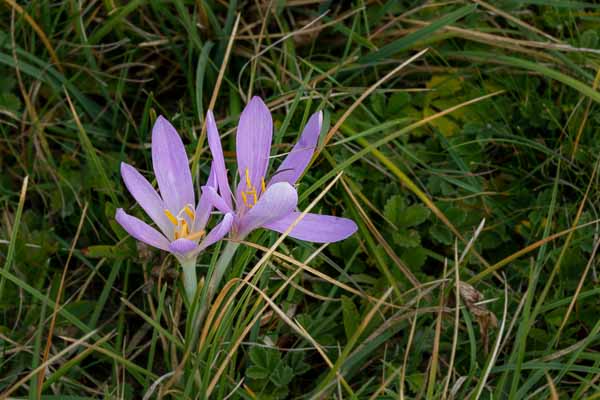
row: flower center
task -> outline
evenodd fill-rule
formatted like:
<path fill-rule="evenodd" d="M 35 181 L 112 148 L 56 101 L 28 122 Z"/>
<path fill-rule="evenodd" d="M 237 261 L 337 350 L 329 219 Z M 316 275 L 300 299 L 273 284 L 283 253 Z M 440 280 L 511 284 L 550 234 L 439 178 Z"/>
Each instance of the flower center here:
<path fill-rule="evenodd" d="M 176 216 L 167 209 L 164 209 L 164 213 L 174 226 L 175 239 L 184 238 L 190 240 L 197 240 L 203 237 L 206 232 L 203 230 L 196 232 L 191 232 L 195 219 L 195 211 L 190 205 L 186 205 Z"/>
<path fill-rule="evenodd" d="M 246 186 L 246 190 L 241 192 L 241 196 L 244 204 L 249 208 L 252 208 L 257 202 L 260 195 L 257 191 L 255 186 L 252 183 L 250 177 L 249 170 L 247 167 L 245 171 Z M 266 187 L 264 177 L 261 180 L 261 194 L 266 191 Z"/>

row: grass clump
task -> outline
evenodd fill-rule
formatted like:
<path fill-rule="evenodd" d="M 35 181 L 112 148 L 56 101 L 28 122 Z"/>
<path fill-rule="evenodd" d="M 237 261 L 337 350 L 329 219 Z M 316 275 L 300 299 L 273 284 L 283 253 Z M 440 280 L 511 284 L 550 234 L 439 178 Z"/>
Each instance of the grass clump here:
<path fill-rule="evenodd" d="M 23 398 L 190 398 L 281 399 L 285 398 L 446 399 L 597 398 L 600 363 L 597 340 L 600 334 L 596 257 L 598 246 L 598 89 L 599 50 L 597 5 L 577 1 L 369 2 L 296 1 L 282 2 L 18 2 L 6 0 L 0 10 L 0 294 L 0 396 Z M 237 119 L 245 103 L 255 93 L 265 98 L 275 118 L 274 156 L 289 151 L 312 112 L 324 109 L 324 126 L 316 157 L 300 184 L 300 210 L 316 202 L 312 211 L 354 218 L 360 230 L 346 241 L 321 247 L 264 231 L 254 232 L 238 250 L 202 326 L 193 326 L 181 295 L 180 271 L 172 258 L 135 243 L 114 221 L 116 207 L 133 204 L 119 177 L 119 163 L 125 160 L 143 172 L 150 172 L 150 129 L 158 113 L 168 117 L 184 138 L 196 183 L 204 182 L 211 165 L 203 119 L 208 109 L 214 109 L 232 177 Z M 213 269 L 225 242 L 204 252 L 197 267 L 201 277 Z"/>

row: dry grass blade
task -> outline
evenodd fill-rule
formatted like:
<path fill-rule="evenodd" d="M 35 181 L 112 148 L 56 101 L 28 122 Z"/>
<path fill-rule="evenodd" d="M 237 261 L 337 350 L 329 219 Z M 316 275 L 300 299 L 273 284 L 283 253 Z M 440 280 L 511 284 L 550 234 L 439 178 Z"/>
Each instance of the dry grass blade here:
<path fill-rule="evenodd" d="M 588 262 L 581 276 L 574 294 L 565 314 L 563 317 L 561 324 L 556 334 L 555 343 L 558 343 L 562 331 L 567 323 L 579 296 L 589 271 L 595 260 L 596 254 L 600 246 L 600 239 L 596 239 L 596 242 L 594 246 L 591 254 L 588 260 Z"/>
<path fill-rule="evenodd" d="M 451 353 L 448 365 L 448 373 L 444 385 L 444 389 L 442 393 L 442 399 L 446 399 L 452 375 L 458 343 L 458 339 L 460 315 L 460 270 L 459 272 L 460 262 L 458 256 L 458 244 L 455 240 L 454 249 L 454 262 L 455 284 L 455 310 L 454 327 Z M 484 221 L 483 220 L 479 227 L 483 228 Z"/>
<path fill-rule="evenodd" d="M 433 344 L 430 366 L 429 374 L 427 382 L 427 398 L 431 398 L 433 397 L 437 379 L 437 374 L 439 359 L 439 354 L 442 324 L 442 318 L 443 314 L 442 310 L 445 302 L 445 281 L 443 281 L 440 290 L 439 307 L 440 309 L 437 315 Z M 444 261 L 444 277 L 446 274 L 448 263 L 447 258 Z"/>
<path fill-rule="evenodd" d="M 48 38 L 44 32 L 33 18 L 18 4 L 13 0 L 4 0 L 11 8 L 24 17 L 26 21 L 30 24 L 46 48 L 49 54 L 52 61 L 61 72 L 64 72 L 55 51 Z"/>
<path fill-rule="evenodd" d="M 374 143 L 370 143 L 362 138 L 356 140 L 365 148 L 355 155 L 356 156 L 371 153 L 377 158 L 433 212 L 452 232 L 457 237 L 463 242 L 467 242 L 466 240 L 454 225 L 426 194 L 392 161 L 381 152 L 378 148 L 404 133 L 428 124 L 435 120 L 467 106 L 495 96 L 505 92 L 500 90 L 464 102 L 427 117 L 422 119 L 395 133 Z M 490 269 L 489 263 L 474 249 L 473 253 L 486 268 L 485 272 Z"/>
<path fill-rule="evenodd" d="M 556 43 L 561 43 L 560 40 L 533 26 L 512 15 L 481 0 L 471 0 L 474 2 L 489 10 L 493 13 L 499 15 L 508 20 L 533 32 L 542 36 Z"/>
<path fill-rule="evenodd" d="M 558 392 L 554 383 L 552 379 L 549 374 L 546 371 L 545 374 L 548 384 L 548 386 L 550 390 L 550 400 L 559 400 L 560 398 L 558 394 Z"/>
<path fill-rule="evenodd" d="M 344 113 L 326 135 L 321 146 L 316 150 L 313 158 L 316 158 L 322 150 L 328 143 L 346 120 L 352 113 L 371 93 L 401 70 L 426 53 L 428 50 L 427 48 L 414 55 L 391 71 L 366 90 L 361 95 Z"/>
<path fill-rule="evenodd" d="M 5 262 L 3 268 L 6 271 L 8 271 L 13 261 L 17 239 L 18 229 L 18 225 L 20 221 L 23 211 L 27 193 L 29 178 L 29 176 L 26 176 L 23 181 L 20 192 L 18 205 L 17 208 L 17 212 L 15 216 L 14 224 L 12 228 L 11 237 L 10 241 L 8 242 L 9 246 Z M 4 274 L 0 279 L 0 300 L 3 297 L 6 280 Z"/>
<path fill-rule="evenodd" d="M 475 283 L 492 273 L 500 269 L 515 260 L 526 254 L 535 250 L 541 246 L 565 235 L 588 226 L 600 223 L 600 219 L 596 219 L 596 220 L 573 227 L 548 236 L 516 252 L 482 271 L 469 279 L 467 283 L 471 284 Z"/>
<path fill-rule="evenodd" d="M 224 75 L 230 56 L 232 47 L 235 40 L 241 16 L 238 12 L 232 31 L 230 38 L 227 45 L 223 61 L 221 65 L 215 86 L 210 100 L 208 109 L 213 110 L 215 106 L 221 86 Z M 206 120 L 205 118 L 202 127 L 201 134 L 199 139 L 193 156 L 192 156 L 190 161 L 193 166 L 191 171 L 195 171 L 195 166 L 199 160 L 201 155 L 204 142 L 206 135 Z"/>
<path fill-rule="evenodd" d="M 323 141 L 323 145 L 318 148 L 315 152 L 315 159 L 322 150 L 336 133 L 354 110 L 376 89 L 407 66 L 427 52 L 430 49 L 424 49 L 408 59 L 389 72 L 382 78 L 376 82 L 363 92 L 360 96 L 346 111 L 329 131 Z"/>
<path fill-rule="evenodd" d="M 347 343 L 332 369 L 326 377 L 324 378 L 320 387 L 315 394 L 311 396 L 311 399 L 320 399 L 328 390 L 333 383 L 332 379 L 334 374 L 339 380 L 343 378 L 340 372 L 344 362 L 346 361 L 351 352 L 354 345 L 358 340 L 385 301 L 391 294 L 393 289 L 390 286 L 386 291 L 379 299 L 377 303 L 372 307 Z"/>
<path fill-rule="evenodd" d="M 408 363 L 408 359 L 412 345 L 413 340 L 415 335 L 416 329 L 417 318 L 418 318 L 419 303 L 417 303 L 416 308 L 412 322 L 411 327 L 403 360 L 402 370 L 400 378 L 400 382 L 399 395 L 400 400 L 404 400 L 404 387 L 406 375 L 406 370 Z"/>
<path fill-rule="evenodd" d="M 571 161 L 573 162 L 577 153 L 577 150 L 588 118 L 592 103 L 592 99 L 588 97 L 588 101 L 576 136 L 573 145 L 571 156 Z M 593 90 L 597 90 L 600 83 L 600 68 L 598 68 L 594 81 L 592 86 Z"/>
<path fill-rule="evenodd" d="M 30 372 L 8 389 L 4 393 L 0 394 L 0 400 L 8 399 L 10 394 L 11 394 L 18 389 L 35 375 L 45 370 L 46 368 L 54 363 L 73 350 L 82 345 L 86 344 L 88 339 L 96 334 L 98 330 L 94 330 L 85 335 L 81 338 L 75 341 L 52 357 L 46 360 L 36 368 Z M 109 333 L 97 341 L 94 345 L 98 346 L 107 341 L 111 337 L 113 333 Z"/>
<path fill-rule="evenodd" d="M 411 283 L 416 288 L 420 288 L 421 283 L 402 261 L 397 255 L 373 223 L 354 195 L 352 191 L 343 177 L 342 183 L 348 195 L 351 199 L 364 222 L 366 226 L 383 248 L 388 256 L 393 260 L 396 265 Z"/>
<path fill-rule="evenodd" d="M 87 214 L 88 204 L 87 202 L 83 208 L 78 227 L 74 238 L 66 261 L 62 273 L 58 290 L 55 301 L 55 307 L 50 322 L 46 344 L 43 354 L 41 364 L 45 364 L 48 358 L 52 342 L 56 320 L 60 306 L 60 301 L 63 291 L 67 272 L 75 247 L 81 233 L 81 230 Z M 42 369 L 39 374 L 38 379 L 38 398 L 40 398 L 42 393 L 42 387 L 45 374 L 45 369 Z"/>
<path fill-rule="evenodd" d="M 478 400 L 482 393 L 486 382 L 490 374 L 496 360 L 499 354 L 500 347 L 502 342 L 505 326 L 508 315 L 508 287 L 505 283 L 504 298 L 504 304 L 503 315 L 499 330 L 497 336 L 495 345 L 491 355 L 488 359 L 486 367 L 482 376 L 481 376 L 474 394 L 473 399 Z"/>
<path fill-rule="evenodd" d="M 307 272 L 321 279 L 346 291 L 369 301 L 374 304 L 378 301 L 378 298 L 369 295 L 351 287 L 327 275 L 322 272 L 307 265 L 307 261 L 303 263 L 289 256 L 273 250 L 272 255 L 298 267 Z M 269 251 L 269 248 L 253 243 L 244 241 L 243 243 L 248 246 L 258 249 L 264 252 Z M 386 302 L 385 305 L 392 308 L 402 308 L 395 304 Z"/>
<path fill-rule="evenodd" d="M 252 277 L 258 272 L 266 261 L 270 258 L 273 253 L 297 224 L 329 191 L 333 186 L 341 177 L 343 173 L 339 173 L 309 205 L 278 239 L 276 241 L 271 247 L 261 258 L 244 279 L 244 282 L 249 282 Z M 210 396 L 212 392 L 217 384 L 220 377 L 246 335 L 248 334 L 254 322 L 252 322 L 240 336 L 226 357 L 226 359 L 219 367 L 215 375 L 211 381 L 207 390 L 206 396 Z M 242 286 L 238 286 L 235 291 L 231 296 L 235 297 L 240 290 Z M 208 318 L 207 318 L 204 329 L 208 329 Z M 256 322 L 262 313 L 261 311 L 254 320 Z M 283 284 L 281 288 L 285 287 Z"/>

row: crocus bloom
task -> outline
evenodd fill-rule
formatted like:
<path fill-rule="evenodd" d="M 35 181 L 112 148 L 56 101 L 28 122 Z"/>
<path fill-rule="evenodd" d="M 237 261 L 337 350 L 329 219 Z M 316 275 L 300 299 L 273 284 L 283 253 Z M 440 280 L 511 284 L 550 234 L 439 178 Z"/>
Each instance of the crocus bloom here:
<path fill-rule="evenodd" d="M 298 219 L 301 213 L 296 211 L 298 198 L 294 185 L 307 167 L 312 157 L 317 144 L 322 124 L 322 111 L 312 115 L 304 129 L 299 140 L 271 178 L 266 181 L 273 130 L 271 114 L 262 100 L 258 97 L 253 97 L 241 114 L 237 130 L 236 143 L 237 162 L 240 179 L 234 196 L 230 189 L 220 140 L 213 114 L 209 111 L 207 117 L 208 142 L 213 156 L 213 165 L 218 191 L 213 187 L 207 187 L 205 192 L 215 207 L 225 213 L 235 213 L 231 234 L 232 238 L 241 240 L 254 230 L 261 227 L 283 233 Z M 335 242 L 347 238 L 357 230 L 357 226 L 352 220 L 331 216 L 307 213 L 290 232 L 289 236 L 302 240 L 321 243 Z"/>
<path fill-rule="evenodd" d="M 131 236 L 149 245 L 173 253 L 182 264 L 194 263 L 199 252 L 224 237 L 231 228 L 233 221 L 233 214 L 226 214 L 221 222 L 207 234 L 205 230 L 212 208 L 209 197 L 203 194 L 196 207 L 191 172 L 183 143 L 175 129 L 164 117 L 158 116 L 152 131 L 152 156 L 153 168 L 158 184 L 160 195 L 144 177 L 130 165 L 121 162 L 121 174 L 126 186 L 131 194 L 160 230 L 160 232 L 139 219 L 128 214 L 121 208 L 116 211 L 116 220 Z M 217 185 L 212 170 L 208 182 Z"/>

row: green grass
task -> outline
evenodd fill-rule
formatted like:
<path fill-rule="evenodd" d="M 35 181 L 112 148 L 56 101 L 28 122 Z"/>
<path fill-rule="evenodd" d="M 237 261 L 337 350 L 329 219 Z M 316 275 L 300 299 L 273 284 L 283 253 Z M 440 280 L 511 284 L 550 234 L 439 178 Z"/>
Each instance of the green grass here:
<path fill-rule="evenodd" d="M 600 23 L 597 6 L 577 1 L 422 2 L 410 1 L 284 1 L 264 2 L 185 1 L 19 2 L 4 0 L 0 10 L 0 398 L 83 399 L 89 398 L 160 399 L 591 399 L 600 398 L 600 304 L 598 300 L 599 141 Z M 275 130 L 273 156 L 288 151 L 312 112 L 324 110 L 324 126 L 316 158 L 298 186 L 301 208 L 355 219 L 360 230 L 344 242 L 321 246 L 257 230 L 237 250 L 211 305 L 199 293 L 191 312 L 184 299 L 179 267 L 171 256 L 136 244 L 113 219 L 118 206 L 146 219 L 120 181 L 119 163 L 126 160 L 151 178 L 150 130 L 156 116 L 163 113 L 183 135 L 198 188 L 206 179 L 210 163 L 203 125 L 206 111 L 213 106 L 230 172 L 235 170 L 235 129 L 240 112 L 250 95 L 261 95 L 273 111 Z M 225 242 L 209 248 L 198 260 L 198 277 L 211 277 Z M 197 324 L 190 316 L 208 306 L 207 323 Z"/>

